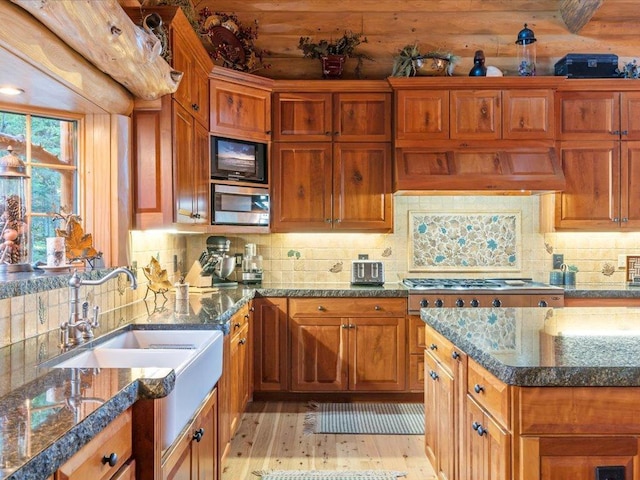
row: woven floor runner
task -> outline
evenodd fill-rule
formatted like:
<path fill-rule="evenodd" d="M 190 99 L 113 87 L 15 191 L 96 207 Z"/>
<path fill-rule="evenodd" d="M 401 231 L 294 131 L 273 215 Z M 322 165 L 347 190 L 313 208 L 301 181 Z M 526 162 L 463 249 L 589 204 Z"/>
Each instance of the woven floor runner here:
<path fill-rule="evenodd" d="M 259 476 L 263 480 L 396 480 L 397 478 L 406 476 L 406 472 L 390 471 L 354 471 L 350 472 L 330 471 L 254 471 L 253 474 Z"/>
<path fill-rule="evenodd" d="M 424 405 L 420 403 L 309 403 L 309 411 L 305 418 L 305 433 L 376 434 L 420 435 L 424 433 Z"/>

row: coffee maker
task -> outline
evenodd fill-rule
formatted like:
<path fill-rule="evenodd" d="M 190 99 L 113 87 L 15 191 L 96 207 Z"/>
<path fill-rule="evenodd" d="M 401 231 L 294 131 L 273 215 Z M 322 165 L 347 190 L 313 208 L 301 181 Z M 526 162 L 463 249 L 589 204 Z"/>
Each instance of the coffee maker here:
<path fill-rule="evenodd" d="M 202 252 L 198 259 L 194 263 L 185 279 L 186 282 L 191 286 L 203 288 L 212 287 L 237 286 L 238 282 L 227 278 L 234 272 L 236 264 L 236 257 L 227 255 L 230 248 L 230 240 L 223 236 L 209 236 L 206 242 L 206 250 Z"/>
<path fill-rule="evenodd" d="M 263 259 L 261 255 L 257 255 L 256 248 L 256 244 L 251 243 L 245 245 L 245 249 L 242 262 L 242 283 L 249 284 L 261 283 L 263 276 Z"/>

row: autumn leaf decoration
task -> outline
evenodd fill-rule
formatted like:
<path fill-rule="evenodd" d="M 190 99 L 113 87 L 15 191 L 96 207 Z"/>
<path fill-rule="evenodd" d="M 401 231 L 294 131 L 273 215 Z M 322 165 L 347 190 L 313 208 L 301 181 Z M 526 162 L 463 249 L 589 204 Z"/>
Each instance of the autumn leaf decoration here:
<path fill-rule="evenodd" d="M 145 276 L 149 282 L 148 289 L 156 293 L 163 293 L 168 291 L 172 285 L 168 278 L 168 275 L 166 269 L 162 269 L 160 264 L 156 258 L 152 257 L 148 266 L 142 268 Z"/>
<path fill-rule="evenodd" d="M 56 236 L 65 238 L 66 257 L 70 263 L 76 260 L 85 259 L 89 260 L 100 257 L 102 255 L 93 247 L 92 234 L 85 234 L 81 225 L 78 220 L 80 218 L 71 214 L 67 219 L 66 224 L 64 229 L 56 229 Z"/>

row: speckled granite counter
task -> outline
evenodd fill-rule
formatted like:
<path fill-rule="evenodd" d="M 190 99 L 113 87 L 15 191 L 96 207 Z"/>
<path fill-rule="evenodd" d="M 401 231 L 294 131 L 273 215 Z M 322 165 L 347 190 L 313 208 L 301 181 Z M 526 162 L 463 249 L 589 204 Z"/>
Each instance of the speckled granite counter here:
<path fill-rule="evenodd" d="M 534 308 L 421 309 L 421 318 L 495 376 L 507 384 L 522 386 L 640 386 L 640 308 L 618 308 L 568 307 L 554 309 Z"/>
<path fill-rule="evenodd" d="M 591 299 L 604 298 L 619 298 L 640 299 L 640 287 L 634 286 L 630 286 L 626 283 L 612 284 L 603 284 L 578 283 L 574 286 L 564 286 L 565 294 L 565 298 Z"/>
<path fill-rule="evenodd" d="M 45 479 L 110 422 L 139 399 L 164 397 L 174 388 L 175 376 L 171 369 L 159 369 L 153 378 L 137 378 L 130 369 L 101 369 L 97 371 L 84 371 L 44 368 L 42 364 L 61 354 L 58 344 L 58 333 L 54 331 L 0 349 L 0 479 Z M 190 294 L 188 304 L 178 305 L 170 295 L 168 299 L 158 296 L 117 310 L 101 314 L 101 327 L 97 329 L 95 343 L 101 342 L 125 329 L 143 328 L 148 329 L 220 329 L 227 333 L 231 316 L 255 296 L 372 297 L 407 297 L 406 287 L 396 283 L 389 283 L 382 287 L 357 287 L 346 284 L 266 284 L 256 287 L 238 286 L 200 295 Z M 3 294 L 10 296 L 66 286 L 68 275 L 46 277 L 35 274 L 26 279 L 4 285 Z M 79 408 L 70 408 L 71 375 L 79 375 L 85 396 L 102 398 L 104 402 L 82 402 Z M 90 342 L 62 355 L 71 356 L 81 349 L 92 347 Z"/>

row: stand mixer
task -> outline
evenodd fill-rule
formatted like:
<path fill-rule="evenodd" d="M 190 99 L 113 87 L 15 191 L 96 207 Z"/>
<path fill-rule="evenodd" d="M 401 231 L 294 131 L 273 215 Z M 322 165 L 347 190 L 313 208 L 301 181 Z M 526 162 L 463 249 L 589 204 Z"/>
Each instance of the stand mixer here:
<path fill-rule="evenodd" d="M 235 256 L 228 256 L 227 253 L 230 248 L 230 240 L 222 236 L 209 236 L 206 242 L 206 249 L 194 263 L 185 279 L 186 282 L 195 287 L 212 287 L 237 286 L 237 282 L 227 278 L 233 273 L 236 265 L 236 261 Z"/>

